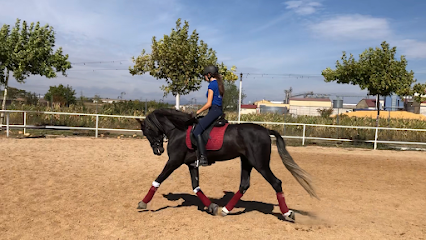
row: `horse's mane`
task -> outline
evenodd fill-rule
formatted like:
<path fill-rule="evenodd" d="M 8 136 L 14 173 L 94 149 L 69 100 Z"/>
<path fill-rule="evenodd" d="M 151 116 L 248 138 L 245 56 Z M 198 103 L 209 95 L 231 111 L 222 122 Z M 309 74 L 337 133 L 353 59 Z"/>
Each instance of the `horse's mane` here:
<path fill-rule="evenodd" d="M 164 130 L 162 126 L 164 123 L 160 122 L 161 117 L 166 117 L 174 126 L 175 127 L 181 130 L 185 130 L 188 126 L 188 122 L 192 117 L 190 114 L 174 109 L 163 108 L 165 109 L 157 109 L 150 113 L 146 118 L 147 123 L 154 126 L 160 130 L 160 131 L 164 132 Z"/>

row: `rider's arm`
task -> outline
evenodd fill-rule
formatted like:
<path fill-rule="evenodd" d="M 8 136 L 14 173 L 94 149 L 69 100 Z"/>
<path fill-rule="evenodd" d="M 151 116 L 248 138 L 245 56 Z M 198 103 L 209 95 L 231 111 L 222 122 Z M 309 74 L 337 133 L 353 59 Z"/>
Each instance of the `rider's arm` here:
<path fill-rule="evenodd" d="M 208 90 L 208 95 L 207 102 L 202 108 L 197 111 L 197 115 L 206 110 L 210 108 L 212 104 L 213 96 L 213 90 L 209 89 Z"/>

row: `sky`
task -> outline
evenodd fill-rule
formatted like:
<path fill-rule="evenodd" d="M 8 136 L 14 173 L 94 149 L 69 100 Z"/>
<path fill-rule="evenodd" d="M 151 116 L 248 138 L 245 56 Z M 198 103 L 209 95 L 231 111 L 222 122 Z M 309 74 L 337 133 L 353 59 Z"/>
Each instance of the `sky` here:
<path fill-rule="evenodd" d="M 229 66 L 236 66 L 238 75 L 243 72 L 243 91 L 247 96 L 243 103 L 248 103 L 263 99 L 279 101 L 284 99 L 284 90 L 292 87 L 294 94 L 309 92 L 345 96 L 345 102 L 354 102 L 350 96 L 366 96 L 367 91 L 363 91 L 357 86 L 325 82 L 320 72 L 328 67 L 334 69 L 336 61 L 341 59 L 343 50 L 356 56 L 371 47 L 379 47 L 384 40 L 397 48 L 397 55 L 405 55 L 408 61 L 408 70 L 413 70 L 419 83 L 426 83 L 426 17 L 423 13 L 426 8 L 426 0 L 360 0 L 356 1 L 342 0 L 298 0 L 294 1 L 256 0 L 203 1 L 189 0 L 106 0 L 102 1 L 86 0 L 63 1 L 59 0 L 20 0 L 19 7 L 15 1 L 0 0 L 0 24 L 14 25 L 17 18 L 30 22 L 38 22 L 55 27 L 56 47 L 62 47 L 64 53 L 68 54 L 73 67 L 65 77 L 61 75 L 53 79 L 37 76 L 30 76 L 23 85 L 11 80 L 11 86 L 44 95 L 51 86 L 62 84 L 71 86 L 78 94 L 90 97 L 96 94 L 104 98 L 140 99 L 174 101 L 172 94 L 164 97 L 160 87 L 166 81 L 153 78 L 147 74 L 133 77 L 127 69 L 133 65 L 131 58 L 140 55 L 143 49 L 150 53 L 153 35 L 159 40 L 165 35 L 169 35 L 178 18 L 189 22 L 190 31 L 196 29 L 201 39 L 217 52 L 218 60 Z M 206 101 L 207 82 L 203 82 L 200 90 L 181 97 L 183 103 L 193 99 L 200 103 Z"/>

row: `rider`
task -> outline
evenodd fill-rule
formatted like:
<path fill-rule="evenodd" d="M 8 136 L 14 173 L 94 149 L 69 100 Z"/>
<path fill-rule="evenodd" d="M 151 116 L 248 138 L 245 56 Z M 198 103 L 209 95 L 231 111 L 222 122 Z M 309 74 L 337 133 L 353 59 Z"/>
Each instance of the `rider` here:
<path fill-rule="evenodd" d="M 208 164 L 206 153 L 205 144 L 202 139 L 202 135 L 203 131 L 209 127 L 213 122 L 223 114 L 222 104 L 222 100 L 224 93 L 224 86 L 223 82 L 222 77 L 218 72 L 218 67 L 211 65 L 204 68 L 203 75 L 206 81 L 209 82 L 208 89 L 206 94 L 207 98 L 207 102 L 202 108 L 197 111 L 197 115 L 208 109 L 209 110 L 207 115 L 200 119 L 193 131 L 193 135 L 194 135 L 197 141 L 198 150 L 199 154 L 199 164 L 202 166 L 207 166 Z"/>

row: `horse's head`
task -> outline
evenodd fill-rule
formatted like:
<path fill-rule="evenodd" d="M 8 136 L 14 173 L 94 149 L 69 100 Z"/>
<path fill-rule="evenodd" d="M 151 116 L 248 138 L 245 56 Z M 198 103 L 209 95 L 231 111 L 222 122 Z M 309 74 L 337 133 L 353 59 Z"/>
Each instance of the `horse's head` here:
<path fill-rule="evenodd" d="M 140 123 L 143 134 L 149 141 L 155 155 L 160 155 L 164 152 L 163 143 L 164 135 L 169 137 L 170 133 L 174 130 L 179 130 L 183 133 L 187 130 L 188 126 L 188 121 L 190 121 L 192 116 L 189 114 L 173 109 L 166 109 L 156 109 L 151 113 L 142 121 L 139 119 L 135 119 Z"/>
<path fill-rule="evenodd" d="M 136 119 L 140 124 L 143 135 L 148 139 L 155 155 L 160 155 L 165 152 L 164 151 L 163 143 L 164 135 L 161 131 L 151 124 L 146 122 L 146 120 L 141 121 L 140 119 Z"/>

